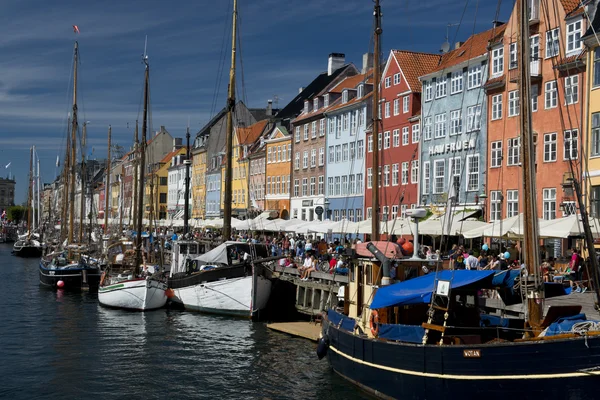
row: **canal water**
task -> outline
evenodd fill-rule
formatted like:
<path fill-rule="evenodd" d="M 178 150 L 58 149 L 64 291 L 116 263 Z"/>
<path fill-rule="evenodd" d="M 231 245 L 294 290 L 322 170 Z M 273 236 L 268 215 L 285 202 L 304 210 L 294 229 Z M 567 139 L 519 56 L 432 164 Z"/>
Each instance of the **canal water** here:
<path fill-rule="evenodd" d="M 314 343 L 268 330 L 263 323 L 165 309 L 143 313 L 108 309 L 100 307 L 95 294 L 57 292 L 39 286 L 37 259 L 23 259 L 11 256 L 11 245 L 2 244 L 0 248 L 0 269 L 2 285 L 0 292 L 0 398 L 15 399 L 130 399 L 359 399 L 367 396 L 332 372 L 326 361 L 316 359 Z"/>

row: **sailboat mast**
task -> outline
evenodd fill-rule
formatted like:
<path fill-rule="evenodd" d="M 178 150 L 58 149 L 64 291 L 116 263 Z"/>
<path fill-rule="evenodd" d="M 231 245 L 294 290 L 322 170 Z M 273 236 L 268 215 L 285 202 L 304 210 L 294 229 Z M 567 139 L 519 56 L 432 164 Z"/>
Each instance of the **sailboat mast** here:
<path fill-rule="evenodd" d="M 145 73 L 144 96 L 144 109 L 142 129 L 142 136 L 140 148 L 140 153 L 138 166 L 139 168 L 139 177 L 137 199 L 137 229 L 136 277 L 139 271 L 139 267 L 142 263 L 142 221 L 143 201 L 145 162 L 145 154 L 147 130 L 148 121 L 147 120 L 148 115 L 149 91 L 149 67 L 147 55 L 144 53 Z"/>
<path fill-rule="evenodd" d="M 224 204 L 223 240 L 230 240 L 231 234 L 232 192 L 232 163 L 233 127 L 233 116 L 235 105 L 235 83 L 236 61 L 236 47 L 237 25 L 237 0 L 234 0 L 233 6 L 232 25 L 232 41 L 231 64 L 228 90 L 227 109 L 226 154 L 225 183 Z"/>
<path fill-rule="evenodd" d="M 28 234 L 27 238 L 28 240 L 31 238 L 32 228 L 31 224 L 32 220 L 32 211 L 31 207 L 33 182 L 33 146 L 30 150 L 29 178 L 28 197 L 28 203 L 27 201 L 28 206 L 27 221 Z"/>
<path fill-rule="evenodd" d="M 70 152 L 71 148 L 70 143 L 70 135 L 67 135 L 66 146 L 66 150 L 64 163 L 63 170 L 63 194 L 61 204 L 62 209 L 61 212 L 61 242 L 64 241 L 67 234 L 66 230 L 68 226 L 68 221 L 67 223 L 68 215 L 68 207 L 69 185 L 70 163 Z M 70 119 L 68 124 L 70 126 Z"/>
<path fill-rule="evenodd" d="M 109 124 L 108 133 L 108 144 L 107 157 L 106 176 L 105 199 L 104 222 L 104 234 L 106 235 L 108 231 L 109 206 L 110 188 L 111 180 L 110 182 L 111 166 L 111 127 Z"/>
<path fill-rule="evenodd" d="M 35 146 L 32 146 L 32 161 L 30 174 L 30 181 L 31 179 L 30 185 L 32 189 L 32 195 L 29 199 L 29 207 L 31 207 L 32 217 L 32 222 L 31 227 L 27 228 L 35 230 L 37 227 L 37 208 L 35 203 L 37 187 L 36 186 L 35 163 L 33 159 L 35 152 Z"/>
<path fill-rule="evenodd" d="M 80 213 L 79 236 L 79 243 L 82 244 L 83 242 L 84 218 L 85 210 L 85 200 L 86 202 L 85 193 L 85 168 L 86 170 L 85 161 L 85 151 L 82 151 L 81 158 L 82 156 L 81 167 L 81 194 Z M 85 148 L 87 126 L 87 122 L 84 122 L 82 132 L 82 148 Z"/>
<path fill-rule="evenodd" d="M 380 36 L 382 32 L 381 23 L 381 10 L 379 0 L 375 0 L 374 13 L 374 46 L 373 91 L 372 120 L 372 191 L 371 236 L 372 240 L 379 240 L 379 148 L 378 134 L 380 120 L 379 109 L 380 85 Z"/>
<path fill-rule="evenodd" d="M 135 132 L 134 139 L 134 148 L 133 171 L 134 185 L 132 195 L 132 206 L 130 209 L 132 212 L 130 220 L 132 220 L 132 226 L 135 227 L 137 226 L 137 197 L 138 187 L 139 161 L 138 156 L 139 148 L 138 125 L 138 121 L 136 120 Z"/>
<path fill-rule="evenodd" d="M 43 230 L 42 219 L 42 212 L 41 193 L 42 187 L 41 189 L 40 174 L 40 161 L 36 151 L 37 173 L 36 181 L 37 187 L 37 194 L 36 198 L 37 206 L 37 212 L 38 226 L 41 234 Z"/>
<path fill-rule="evenodd" d="M 190 184 L 189 180 L 190 170 L 190 138 L 189 125 L 186 132 L 186 150 L 185 171 L 185 190 L 184 213 L 184 235 L 187 235 L 189 232 L 189 221 L 188 223 L 189 215 L 189 196 Z"/>
<path fill-rule="evenodd" d="M 529 276 L 533 276 L 534 284 L 533 290 L 527 293 L 528 313 L 529 326 L 538 327 L 543 318 L 543 286 L 539 272 L 540 261 L 538 249 L 539 245 L 537 203 L 536 188 L 535 161 L 533 157 L 534 151 L 534 143 L 532 134 L 530 93 L 531 86 L 530 71 L 530 50 L 528 4 L 527 0 L 517 0 L 518 31 L 519 76 L 520 122 L 522 154 L 523 206 L 524 235 L 523 248 L 524 262 L 529 272 Z"/>
<path fill-rule="evenodd" d="M 75 184 L 76 136 L 78 127 L 77 114 L 77 76 L 78 54 L 78 43 L 76 40 L 74 51 L 74 75 L 72 121 L 71 143 L 70 171 L 71 170 L 69 194 L 69 223 L 68 242 L 69 244 L 73 242 L 74 226 L 74 200 Z"/>

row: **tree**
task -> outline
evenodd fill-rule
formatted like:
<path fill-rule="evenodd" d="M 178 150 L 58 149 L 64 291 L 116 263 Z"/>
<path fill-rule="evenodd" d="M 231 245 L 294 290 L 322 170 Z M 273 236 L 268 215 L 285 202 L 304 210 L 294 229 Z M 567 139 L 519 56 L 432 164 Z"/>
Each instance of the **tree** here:
<path fill-rule="evenodd" d="M 8 219 L 16 223 L 18 223 L 26 216 L 27 208 L 23 206 L 13 206 L 8 209 L 7 213 Z"/>

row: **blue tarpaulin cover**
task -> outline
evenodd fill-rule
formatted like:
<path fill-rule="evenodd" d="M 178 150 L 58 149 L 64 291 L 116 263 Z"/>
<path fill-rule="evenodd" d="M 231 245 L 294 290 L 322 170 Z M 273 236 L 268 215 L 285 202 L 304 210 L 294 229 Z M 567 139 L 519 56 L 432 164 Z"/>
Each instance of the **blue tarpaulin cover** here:
<path fill-rule="evenodd" d="M 352 332 L 354 331 L 355 324 L 355 320 L 342 314 L 330 309 L 327 316 L 330 322 L 334 325 L 338 326 L 343 329 Z M 341 326 L 340 324 L 341 321 Z"/>
<path fill-rule="evenodd" d="M 411 325 L 391 324 L 380 324 L 379 338 L 384 338 L 390 340 L 395 340 L 412 343 L 422 343 L 422 340 L 425 333 L 425 329 L 420 326 Z"/>
<path fill-rule="evenodd" d="M 395 306 L 428 303 L 431 301 L 431 297 L 434 287 L 434 283 L 435 279 L 451 281 L 451 288 L 454 289 L 489 279 L 489 282 L 482 286 L 491 287 L 491 277 L 495 271 L 459 270 L 444 270 L 437 273 L 431 273 L 423 276 L 380 288 L 377 290 L 370 308 L 375 309 L 386 307 Z"/>
<path fill-rule="evenodd" d="M 587 321 L 586 315 L 583 313 L 572 316 L 566 317 L 562 317 L 558 319 L 549 326 L 546 331 L 545 336 L 552 336 L 557 335 L 563 333 L 567 333 L 571 331 L 574 324 Z"/>

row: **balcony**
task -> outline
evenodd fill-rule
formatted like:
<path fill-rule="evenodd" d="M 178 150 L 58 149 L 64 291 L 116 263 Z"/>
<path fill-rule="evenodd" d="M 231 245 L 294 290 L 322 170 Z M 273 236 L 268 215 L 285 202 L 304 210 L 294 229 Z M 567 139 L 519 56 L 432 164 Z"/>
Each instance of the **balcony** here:
<path fill-rule="evenodd" d="M 530 62 L 530 72 L 532 84 L 534 82 L 541 81 L 542 77 L 542 59 L 536 59 L 531 61 Z M 511 64 L 511 68 L 509 71 L 509 81 L 512 83 L 518 83 L 519 81 L 520 73 L 519 68 L 513 67 Z"/>

